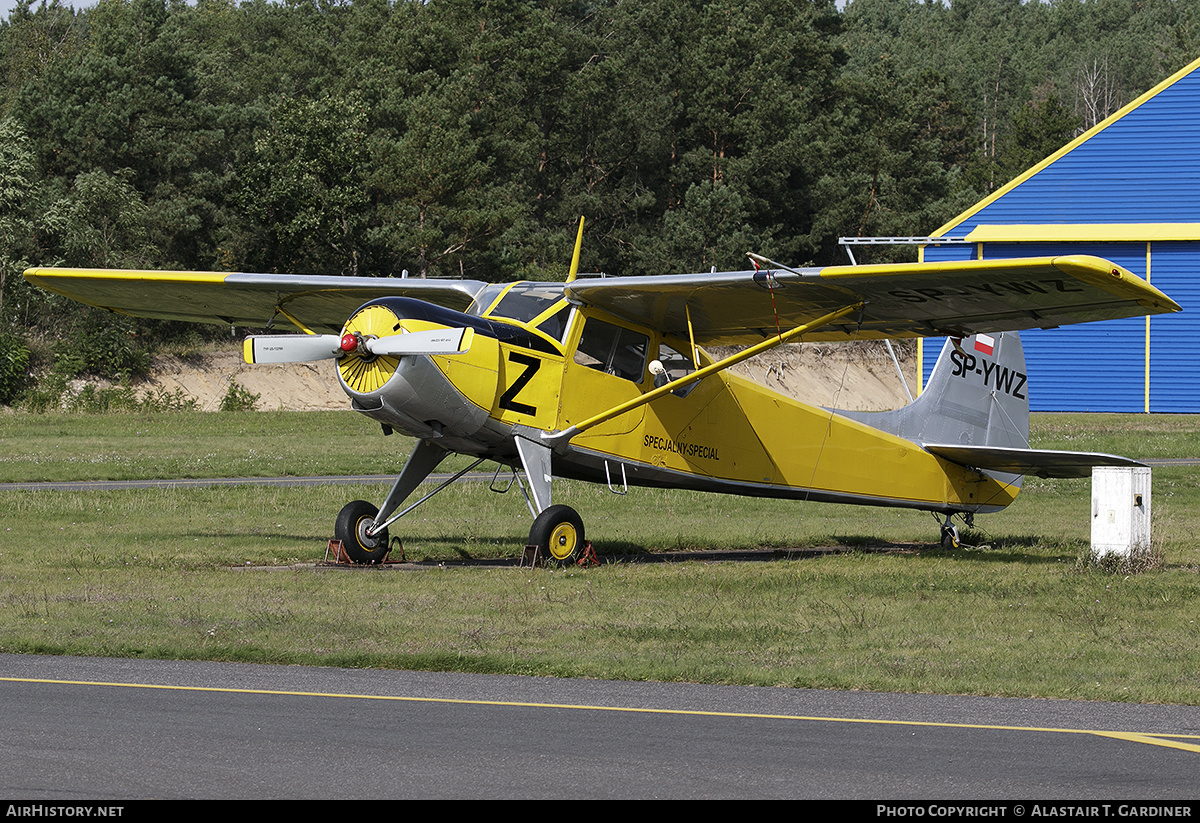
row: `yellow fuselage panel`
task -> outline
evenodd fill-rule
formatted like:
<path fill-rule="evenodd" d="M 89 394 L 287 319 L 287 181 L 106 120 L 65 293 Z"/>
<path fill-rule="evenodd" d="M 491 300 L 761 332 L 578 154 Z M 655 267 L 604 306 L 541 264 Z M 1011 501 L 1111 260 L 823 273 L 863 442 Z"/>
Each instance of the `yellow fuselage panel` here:
<path fill-rule="evenodd" d="M 508 424 L 521 424 L 548 430 L 553 427 L 559 412 L 559 394 L 563 379 L 563 357 L 514 346 L 502 342 L 500 346 L 499 373 L 489 413 L 494 418 Z"/>
<path fill-rule="evenodd" d="M 432 357 L 435 363 L 451 383 L 472 403 L 487 411 L 490 417 L 508 424 L 519 424 L 550 430 L 553 426 L 558 414 L 559 401 L 558 396 L 562 380 L 563 358 L 554 355 L 508 344 L 482 334 L 475 334 L 470 351 L 464 354 Z"/>
<path fill-rule="evenodd" d="M 701 381 L 686 397 L 666 396 L 651 403 L 636 445 L 641 461 L 656 466 L 719 478 L 762 483 L 778 483 L 781 475 L 728 388 L 723 375 L 715 375 Z"/>
<path fill-rule="evenodd" d="M 904 439 L 841 416 L 829 410 L 799 403 L 751 382 L 729 374 L 730 386 L 759 442 L 764 444 L 781 473 L 780 482 L 790 487 L 811 488 L 836 493 L 921 503 L 948 505 L 1008 505 L 1017 491 L 968 469 L 943 461 Z"/>
<path fill-rule="evenodd" d="M 563 372 L 557 428 L 563 429 L 586 420 L 596 414 L 641 396 L 642 391 L 638 384 L 568 360 Z M 637 452 L 631 450 L 640 432 L 639 427 L 645 415 L 645 407 L 640 407 L 599 424 L 572 440 L 578 444 L 596 448 L 598 443 L 606 443 L 600 450 L 612 453 L 617 448 L 627 457 Z"/>

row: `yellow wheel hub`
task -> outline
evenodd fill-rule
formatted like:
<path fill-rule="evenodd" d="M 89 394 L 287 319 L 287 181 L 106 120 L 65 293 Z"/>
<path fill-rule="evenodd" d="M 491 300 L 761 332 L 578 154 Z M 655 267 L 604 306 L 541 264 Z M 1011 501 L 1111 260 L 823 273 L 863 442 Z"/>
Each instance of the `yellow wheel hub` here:
<path fill-rule="evenodd" d="M 371 356 L 363 350 L 338 359 L 338 369 L 342 379 L 354 392 L 369 393 L 377 390 L 387 382 L 398 368 L 400 358 L 392 356 Z M 365 338 L 372 337 L 382 337 L 395 334 L 398 328 L 399 320 L 391 310 L 383 306 L 375 305 L 366 308 L 357 313 L 344 325 L 343 334 L 358 334 Z"/>
<path fill-rule="evenodd" d="M 549 543 L 549 551 L 555 559 L 561 561 L 570 557 L 576 549 L 578 541 L 578 535 L 574 526 L 570 523 L 561 523 L 555 527 L 551 533 Z"/>

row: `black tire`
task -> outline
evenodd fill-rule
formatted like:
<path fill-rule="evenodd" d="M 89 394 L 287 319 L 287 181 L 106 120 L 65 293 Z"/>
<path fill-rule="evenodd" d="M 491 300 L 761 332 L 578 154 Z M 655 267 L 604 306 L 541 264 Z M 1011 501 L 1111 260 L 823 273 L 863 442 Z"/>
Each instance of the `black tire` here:
<path fill-rule="evenodd" d="M 960 548 L 961 544 L 958 530 L 956 526 L 947 524 L 943 526 L 941 530 L 940 543 L 942 548 L 946 550 L 951 550 Z"/>
<path fill-rule="evenodd" d="M 583 523 L 578 513 L 567 505 L 554 505 L 543 511 L 535 520 L 530 532 L 529 543 L 537 547 L 544 563 L 566 563 L 583 550 L 585 545 Z"/>
<path fill-rule="evenodd" d="M 368 564 L 381 562 L 388 551 L 388 533 L 385 528 L 381 533 L 371 536 L 366 535 L 366 529 L 374 524 L 379 509 L 369 503 L 361 500 L 348 503 L 338 514 L 335 529 L 335 537 L 342 542 L 345 553 L 353 562 Z"/>

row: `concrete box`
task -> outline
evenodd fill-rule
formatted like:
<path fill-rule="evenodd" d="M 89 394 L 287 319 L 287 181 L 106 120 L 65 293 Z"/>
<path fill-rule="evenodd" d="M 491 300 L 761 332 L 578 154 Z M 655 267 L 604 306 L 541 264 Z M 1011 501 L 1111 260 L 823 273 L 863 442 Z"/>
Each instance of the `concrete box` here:
<path fill-rule="evenodd" d="M 1144 551 L 1150 547 L 1151 473 L 1150 467 L 1093 467 L 1092 490 L 1091 549 L 1097 557 L 1112 553 L 1129 556 L 1138 551 Z"/>

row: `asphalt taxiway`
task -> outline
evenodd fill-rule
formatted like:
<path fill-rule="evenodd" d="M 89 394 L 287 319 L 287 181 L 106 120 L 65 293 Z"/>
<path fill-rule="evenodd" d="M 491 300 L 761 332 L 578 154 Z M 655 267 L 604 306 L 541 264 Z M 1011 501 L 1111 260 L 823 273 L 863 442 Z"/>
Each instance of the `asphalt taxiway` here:
<path fill-rule="evenodd" d="M 1195 799 L 1200 761 L 1200 707 L 898 694 L 172 661 L 0 655 L 0 797 L 72 801 L 150 798 L 641 798 L 1080 799 L 1113 798 L 1170 801 Z"/>

